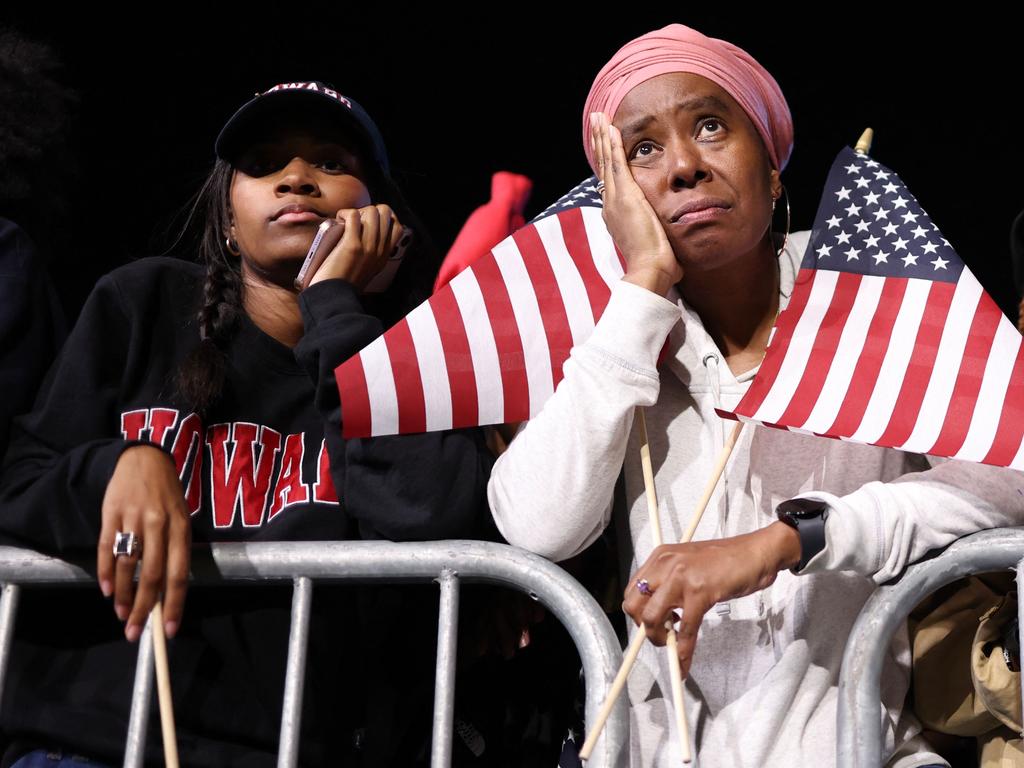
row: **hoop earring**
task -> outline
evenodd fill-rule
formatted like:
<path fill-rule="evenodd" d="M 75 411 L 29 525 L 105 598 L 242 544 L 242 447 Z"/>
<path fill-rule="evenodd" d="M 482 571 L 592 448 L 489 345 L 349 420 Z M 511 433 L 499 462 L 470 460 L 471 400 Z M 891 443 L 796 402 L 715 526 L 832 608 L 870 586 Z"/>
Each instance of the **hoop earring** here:
<path fill-rule="evenodd" d="M 791 222 L 791 216 L 790 201 L 787 190 L 784 185 L 780 185 L 781 189 L 780 198 L 785 196 L 786 225 L 781 247 L 777 250 L 776 254 L 777 258 L 780 258 L 785 249 L 789 237 Z M 777 200 L 773 197 L 772 204 L 772 228 L 774 225 L 774 216 Z M 774 232 L 772 229 L 772 238 L 774 243 Z"/>
<path fill-rule="evenodd" d="M 225 245 L 228 252 L 235 256 L 240 256 L 240 251 L 237 242 L 233 241 L 230 237 L 225 237 Z"/>

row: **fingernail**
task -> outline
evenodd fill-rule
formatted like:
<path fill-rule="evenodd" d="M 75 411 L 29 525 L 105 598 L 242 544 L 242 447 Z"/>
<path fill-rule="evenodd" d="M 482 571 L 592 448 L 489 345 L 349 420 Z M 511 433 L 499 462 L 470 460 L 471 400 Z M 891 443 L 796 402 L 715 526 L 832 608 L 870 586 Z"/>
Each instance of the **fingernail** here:
<path fill-rule="evenodd" d="M 174 637 L 180 624 L 176 621 L 165 621 L 165 635 L 168 637 Z"/>
<path fill-rule="evenodd" d="M 141 633 L 141 627 L 136 624 L 128 624 L 125 629 L 125 634 L 126 638 L 129 642 L 133 642 L 137 641 Z"/>
<path fill-rule="evenodd" d="M 518 647 L 520 650 L 525 648 L 529 646 L 531 641 L 529 629 L 523 629 L 518 643 Z"/>
<path fill-rule="evenodd" d="M 100 584 L 100 588 L 103 595 L 108 598 L 111 596 L 113 589 L 112 584 L 110 580 L 101 580 Z"/>
<path fill-rule="evenodd" d="M 115 607 L 115 612 L 117 616 L 121 621 L 125 621 L 130 614 L 130 607 L 120 604 L 116 604 Z"/>

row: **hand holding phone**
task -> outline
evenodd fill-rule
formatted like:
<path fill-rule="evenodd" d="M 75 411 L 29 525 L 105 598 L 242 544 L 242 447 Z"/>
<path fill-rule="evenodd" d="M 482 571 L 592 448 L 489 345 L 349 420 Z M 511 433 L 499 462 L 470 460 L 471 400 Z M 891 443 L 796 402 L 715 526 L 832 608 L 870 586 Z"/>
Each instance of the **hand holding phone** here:
<path fill-rule="evenodd" d="M 322 222 L 319 226 L 309 250 L 299 271 L 294 281 L 295 288 L 300 291 L 305 289 L 327 256 L 339 242 L 344 232 L 344 223 L 334 219 L 329 219 Z"/>
<path fill-rule="evenodd" d="M 377 205 L 355 210 L 351 209 L 339 211 L 336 219 L 323 221 L 319 227 L 310 248 L 295 280 L 295 288 L 300 291 L 323 279 L 340 278 L 349 280 L 363 292 L 376 293 L 387 290 L 413 238 L 412 230 L 402 226 L 388 205 Z M 367 272 L 368 266 L 377 268 L 375 272 Z"/>

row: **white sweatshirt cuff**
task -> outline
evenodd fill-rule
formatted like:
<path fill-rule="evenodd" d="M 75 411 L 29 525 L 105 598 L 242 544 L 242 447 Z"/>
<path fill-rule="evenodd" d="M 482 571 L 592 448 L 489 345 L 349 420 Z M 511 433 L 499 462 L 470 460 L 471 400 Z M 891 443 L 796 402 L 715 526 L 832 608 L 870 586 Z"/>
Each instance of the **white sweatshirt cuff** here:
<path fill-rule="evenodd" d="M 676 304 L 661 296 L 629 282 L 619 281 L 613 288 L 609 302 L 586 345 L 592 350 L 599 350 L 601 354 L 622 366 L 647 375 L 657 377 L 656 367 L 659 355 L 672 328 L 681 318 L 680 308 Z"/>
<path fill-rule="evenodd" d="M 828 571 L 855 571 L 869 576 L 879 569 L 879 540 L 882 536 L 880 515 L 858 515 L 852 506 L 841 497 L 822 492 L 800 494 L 799 498 L 806 498 L 826 502 L 829 507 L 829 515 L 825 525 L 825 547 L 807 563 L 801 571 L 800 575 Z"/>

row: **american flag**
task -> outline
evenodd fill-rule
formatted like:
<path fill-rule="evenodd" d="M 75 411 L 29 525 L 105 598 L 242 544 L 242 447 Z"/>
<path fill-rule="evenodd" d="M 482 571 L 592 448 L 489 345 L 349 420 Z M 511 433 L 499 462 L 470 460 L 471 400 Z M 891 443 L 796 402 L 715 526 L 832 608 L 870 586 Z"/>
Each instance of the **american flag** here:
<path fill-rule="evenodd" d="M 507 238 L 366 348 L 336 369 L 345 437 L 365 437 L 524 421 L 537 414 L 562 378 L 562 367 L 572 347 L 588 337 L 610 297 L 611 286 L 623 275 L 623 265 L 604 224 L 595 178 L 591 177 L 574 188 L 523 228 Z"/>
<path fill-rule="evenodd" d="M 846 148 L 833 164 L 789 305 L 778 317 L 763 363 L 733 415 L 742 419 L 817 435 L 1002 466 L 1024 469 L 1024 348 L 1021 335 L 983 289 L 896 174 L 878 162 Z"/>

